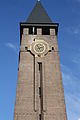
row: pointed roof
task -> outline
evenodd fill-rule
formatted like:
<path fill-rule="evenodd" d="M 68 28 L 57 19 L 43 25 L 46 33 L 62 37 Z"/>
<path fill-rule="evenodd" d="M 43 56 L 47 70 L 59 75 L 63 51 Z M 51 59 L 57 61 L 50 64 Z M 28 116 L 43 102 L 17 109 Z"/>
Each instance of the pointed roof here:
<path fill-rule="evenodd" d="M 51 19 L 50 18 L 42 5 L 40 1 L 37 1 L 37 2 L 29 16 L 26 22 L 29 23 L 52 23 Z"/>

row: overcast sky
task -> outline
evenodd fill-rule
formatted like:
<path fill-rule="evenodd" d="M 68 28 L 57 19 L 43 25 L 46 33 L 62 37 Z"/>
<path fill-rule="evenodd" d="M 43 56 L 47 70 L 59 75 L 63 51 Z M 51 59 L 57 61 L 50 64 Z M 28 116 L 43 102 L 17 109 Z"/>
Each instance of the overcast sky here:
<path fill-rule="evenodd" d="M 44 7 L 54 23 L 57 22 L 59 23 L 58 40 L 61 67 L 64 90 L 66 106 L 68 120 L 80 120 L 80 0 L 41 0 L 42 3 Z M 15 103 L 16 88 L 17 84 L 18 72 L 18 63 L 20 42 L 19 23 L 21 22 L 25 22 L 28 16 L 36 2 L 36 0 L 0 0 L 0 49 L 0 120 L 13 120 L 14 107 Z"/>

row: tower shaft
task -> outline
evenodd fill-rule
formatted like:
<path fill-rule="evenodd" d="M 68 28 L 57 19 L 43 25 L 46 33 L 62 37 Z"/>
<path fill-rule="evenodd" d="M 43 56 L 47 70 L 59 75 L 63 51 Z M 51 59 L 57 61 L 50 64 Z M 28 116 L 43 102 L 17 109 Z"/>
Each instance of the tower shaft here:
<path fill-rule="evenodd" d="M 61 71 L 60 66 L 59 53 L 57 41 L 58 24 L 56 23 L 52 23 L 52 22 L 44 9 L 41 4 L 39 0 L 25 23 L 21 23 L 20 26 L 20 54 L 19 61 L 18 78 L 17 87 L 16 98 L 14 116 L 14 120 L 67 120 L 66 109 L 64 94 L 64 90 L 63 89 Z M 37 18 L 36 16 L 39 14 L 39 15 Z"/>

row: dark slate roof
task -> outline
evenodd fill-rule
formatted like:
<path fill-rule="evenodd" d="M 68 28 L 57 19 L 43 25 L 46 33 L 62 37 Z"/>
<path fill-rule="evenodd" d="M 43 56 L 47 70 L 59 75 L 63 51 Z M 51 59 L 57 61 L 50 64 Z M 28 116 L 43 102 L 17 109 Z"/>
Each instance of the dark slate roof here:
<path fill-rule="evenodd" d="M 29 23 L 52 23 L 51 19 L 50 18 L 45 10 L 42 5 L 40 1 L 37 1 L 37 2 L 29 16 L 26 22 Z"/>

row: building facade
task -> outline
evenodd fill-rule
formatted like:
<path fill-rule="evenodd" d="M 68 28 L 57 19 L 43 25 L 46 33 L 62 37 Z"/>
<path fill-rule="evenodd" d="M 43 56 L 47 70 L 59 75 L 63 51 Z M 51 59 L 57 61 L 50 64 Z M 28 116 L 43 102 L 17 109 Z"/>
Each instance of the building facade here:
<path fill-rule="evenodd" d="M 40 1 L 37 1 L 37 2 L 31 13 L 28 18 L 26 22 L 22 23 L 20 23 L 20 48 L 19 61 L 18 78 L 16 96 L 15 107 L 14 116 L 14 120 L 67 120 L 66 109 L 65 103 L 64 92 L 62 82 L 61 72 L 60 65 L 59 56 L 59 52 L 57 42 L 58 27 L 58 23 L 53 23 L 46 12 L 42 5 Z"/>

